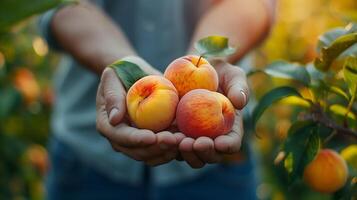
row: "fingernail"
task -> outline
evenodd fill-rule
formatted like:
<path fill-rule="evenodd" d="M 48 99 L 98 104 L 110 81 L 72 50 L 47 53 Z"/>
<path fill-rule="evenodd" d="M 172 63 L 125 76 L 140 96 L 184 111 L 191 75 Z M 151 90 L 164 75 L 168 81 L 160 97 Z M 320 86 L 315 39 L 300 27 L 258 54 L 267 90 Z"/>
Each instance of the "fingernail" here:
<path fill-rule="evenodd" d="M 119 111 L 117 108 L 113 108 L 110 112 L 109 117 L 109 121 L 113 121 L 112 120 Z"/>
<path fill-rule="evenodd" d="M 245 93 L 243 92 L 245 91 L 240 90 L 242 91 L 240 91 L 243 97 L 243 105 L 244 107 L 247 103 L 247 97 Z"/>
<path fill-rule="evenodd" d="M 160 144 L 159 147 L 163 150 L 167 150 L 169 148 L 168 145 L 164 144 Z"/>

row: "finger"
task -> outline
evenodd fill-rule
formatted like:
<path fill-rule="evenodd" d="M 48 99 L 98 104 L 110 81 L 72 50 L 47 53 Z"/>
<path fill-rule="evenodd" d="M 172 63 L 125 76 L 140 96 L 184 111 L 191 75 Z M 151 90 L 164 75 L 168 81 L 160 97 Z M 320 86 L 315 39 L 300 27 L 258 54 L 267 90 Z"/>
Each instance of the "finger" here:
<path fill-rule="evenodd" d="M 168 131 L 161 131 L 163 132 L 159 132 L 155 135 L 157 135 L 157 143 L 161 149 L 165 151 L 166 150 L 171 149 L 175 147 L 177 147 L 178 144 L 176 139 L 173 133 L 172 133 Z"/>
<path fill-rule="evenodd" d="M 220 82 L 219 84 L 225 95 L 230 99 L 233 104 L 237 109 L 241 109 L 247 104 L 249 97 L 249 88 L 247 83 L 246 76 L 245 72 L 240 68 L 236 66 L 231 65 L 227 63 L 220 63 L 215 66 L 215 68 L 218 74 Z"/>
<path fill-rule="evenodd" d="M 238 152 L 241 146 L 241 136 L 237 133 L 233 131 L 226 135 L 222 135 L 216 138 L 214 142 L 215 146 L 215 149 L 219 152 L 227 154 L 231 154 L 236 153 Z"/>
<path fill-rule="evenodd" d="M 232 85 L 225 93 L 232 103 L 233 104 L 235 108 L 240 110 L 244 108 L 244 107 L 248 102 L 248 97 L 247 95 L 248 93 L 246 89 L 242 88 L 242 86 L 237 84 L 232 84 Z"/>
<path fill-rule="evenodd" d="M 201 168 L 206 164 L 200 160 L 197 155 L 196 156 L 193 150 L 194 139 L 190 138 L 184 138 L 180 144 L 179 147 L 181 154 L 182 158 L 193 168 Z"/>
<path fill-rule="evenodd" d="M 115 130 L 113 126 L 109 124 L 109 117 L 105 108 L 105 101 L 103 95 L 99 93 L 102 93 L 102 83 L 100 83 L 97 95 L 96 102 L 96 128 L 99 133 L 103 136 L 109 139 L 110 132 L 114 132 Z"/>
<path fill-rule="evenodd" d="M 167 152 L 164 152 L 155 144 L 152 145 L 147 147 L 135 148 L 128 148 L 118 145 L 112 145 L 116 147 L 114 149 L 125 154 L 134 159 L 138 161 L 142 161 L 146 162 L 157 158 L 166 158 L 164 157 Z"/>
<path fill-rule="evenodd" d="M 214 146 L 214 141 L 211 139 L 207 137 L 198 137 L 200 138 L 196 139 L 193 145 L 193 148 L 196 153 L 196 154 L 203 162 L 210 163 L 217 163 L 221 161 L 222 160 L 222 156 L 215 151 Z"/>
<path fill-rule="evenodd" d="M 111 139 L 122 146 L 127 147 L 142 147 L 154 144 L 157 142 L 157 137 L 153 131 L 145 129 L 139 129 L 129 126 L 124 123 L 122 123 L 115 127 L 115 132 L 111 135 Z"/>
<path fill-rule="evenodd" d="M 156 166 L 164 164 L 169 162 L 176 158 L 177 154 L 177 150 L 172 150 L 174 151 L 169 151 L 167 152 L 163 155 L 159 157 L 154 157 L 154 158 L 147 161 L 145 163 L 150 166 Z"/>
<path fill-rule="evenodd" d="M 222 153 L 231 154 L 236 153 L 240 150 L 243 134 L 243 125 L 242 120 L 241 111 L 236 111 L 236 115 L 234 124 L 232 128 L 232 130 L 229 134 L 225 135 L 218 136 L 214 141 L 214 146 L 216 150 L 217 151 Z"/>
<path fill-rule="evenodd" d="M 156 135 L 152 131 L 143 129 L 139 129 L 128 126 L 126 123 L 122 123 L 115 127 L 109 124 L 109 120 L 105 106 L 103 102 L 105 101 L 103 96 L 99 95 L 97 97 L 97 113 L 96 124 L 98 132 L 108 139 L 110 142 L 115 143 L 124 147 L 134 147 L 147 146 L 156 142 Z"/>
<path fill-rule="evenodd" d="M 176 132 L 175 134 L 174 132 L 174 136 L 176 139 L 177 144 L 180 144 L 182 140 L 186 137 L 183 133 L 180 132 Z"/>
<path fill-rule="evenodd" d="M 114 71 L 114 70 L 108 67 L 103 71 L 101 80 L 102 92 L 103 98 L 104 96 L 105 106 L 106 110 L 109 117 L 110 124 L 115 125 L 119 124 L 123 118 L 126 112 L 126 93 L 124 88 Z"/>
<path fill-rule="evenodd" d="M 217 151 L 223 153 L 230 154 L 237 153 L 239 150 L 241 146 L 243 134 L 242 131 L 236 131 L 232 130 L 229 134 L 225 135 L 218 136 L 214 141 L 214 146 Z"/>
<path fill-rule="evenodd" d="M 176 139 L 177 144 L 179 145 L 184 138 L 186 138 L 186 137 L 183 133 L 179 132 L 175 132 L 177 133 L 174 133 L 174 136 Z M 175 159 L 179 161 L 183 161 L 183 158 L 180 152 L 178 152 Z"/>

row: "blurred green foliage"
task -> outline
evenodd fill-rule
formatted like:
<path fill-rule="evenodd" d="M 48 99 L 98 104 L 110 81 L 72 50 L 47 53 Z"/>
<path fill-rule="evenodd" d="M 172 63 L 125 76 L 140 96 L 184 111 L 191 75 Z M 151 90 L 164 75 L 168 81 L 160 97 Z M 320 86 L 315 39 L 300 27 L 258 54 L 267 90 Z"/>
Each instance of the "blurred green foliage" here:
<path fill-rule="evenodd" d="M 0 106 L 0 199 L 43 199 L 44 195 L 43 178 L 49 166 L 46 149 L 43 147 L 46 145 L 49 132 L 49 118 L 51 105 L 54 99 L 50 78 L 56 64 L 57 60 L 55 56 L 48 54 L 48 48 L 43 39 L 38 36 L 36 29 L 36 22 L 33 20 L 25 24 L 20 24 L 14 27 L 10 27 L 27 17 L 52 7 L 59 3 L 59 1 L 10 1 L 6 0 L 0 2 Z"/>
<path fill-rule="evenodd" d="M 44 192 L 43 183 L 43 177 L 49 167 L 47 153 L 45 148 L 50 130 L 49 125 L 49 119 L 54 96 L 51 84 L 51 78 L 59 57 L 50 53 L 44 40 L 37 35 L 35 19 L 25 20 L 25 23 L 20 23 L 24 18 L 53 7 L 63 1 L 57 0 L 40 1 L 10 0 L 2 0 L 0 4 L 0 146 L 0 199 L 43 199 Z M 256 56 L 256 65 L 258 70 L 277 60 L 286 60 L 302 63 L 297 65 L 311 63 L 316 57 L 318 53 L 316 46 L 318 36 L 330 29 L 339 26 L 344 26 L 349 22 L 357 20 L 357 0 L 343 0 L 339 1 L 327 0 L 279 0 L 277 9 L 275 26 L 270 36 L 258 50 Z M 290 99 L 289 104 L 294 103 L 299 107 L 291 107 L 282 102 L 269 108 L 266 112 L 276 115 L 263 115 L 256 129 L 259 138 L 253 138 L 255 150 L 259 156 L 260 169 L 263 181 L 257 190 L 258 199 L 273 199 L 277 200 L 290 199 L 332 199 L 333 196 L 316 193 L 310 189 L 299 180 L 288 187 L 289 177 L 282 164 L 275 165 L 274 161 L 288 135 L 288 130 L 297 118 L 297 114 L 307 103 L 294 99 Z M 288 84 L 295 86 L 300 84 L 278 78 L 268 78 L 264 73 L 257 73 L 249 79 L 253 90 L 258 99 L 272 88 Z M 346 89 L 340 90 L 340 86 L 329 88 L 343 98 L 336 98 L 330 110 L 341 110 L 338 105 L 345 104 L 349 95 Z M 298 66 L 290 66 L 283 76 L 300 77 L 301 81 L 305 85 L 309 82 L 303 72 L 296 74 L 288 72 Z M 276 75 L 283 64 L 278 62 L 268 66 L 268 73 Z M 357 151 L 357 147 L 343 150 L 345 157 L 356 158 Z M 304 98 L 312 100 L 311 92 L 299 86 L 298 91 Z M 341 150 L 345 141 L 335 140 L 331 142 L 330 147 Z M 320 72 L 315 70 L 308 64 L 306 68 L 310 75 L 316 77 L 322 76 Z M 343 120 L 343 116 L 336 115 L 335 120 Z M 335 197 L 347 192 L 342 189 Z M 336 83 L 340 84 L 342 75 L 337 78 Z M 349 170 L 354 173 L 354 167 Z M 336 80 L 332 76 L 331 81 Z"/>
<path fill-rule="evenodd" d="M 355 31 L 354 27 L 336 28 L 345 26 L 356 19 L 353 13 L 357 13 L 357 2 L 352 0 L 337 1 L 321 0 L 312 1 L 304 0 L 279 1 L 275 27 L 268 39 L 258 51 L 256 58 L 257 69 L 249 74 L 255 74 L 248 78 L 259 101 L 271 89 L 287 85 L 297 89 L 303 98 L 290 97 L 277 103 L 269 108 L 257 125 L 256 133 L 260 137 L 254 139 L 255 149 L 260 153 L 261 170 L 263 174 L 263 183 L 259 186 L 257 193 L 260 199 L 350 199 L 345 194 L 349 194 L 353 197 L 357 196 L 356 179 L 356 168 L 352 166 L 352 158 L 357 156 L 357 150 L 348 149 L 348 156 L 342 156 L 350 162 L 350 177 L 347 186 L 333 195 L 321 194 L 311 190 L 299 178 L 291 184 L 291 174 L 287 173 L 283 160 L 282 150 L 288 150 L 299 145 L 299 141 L 289 143 L 288 137 L 293 134 L 287 132 L 298 119 L 301 111 L 308 110 L 310 102 L 318 100 L 324 101 L 328 99 L 326 106 L 327 112 L 336 123 L 343 125 L 345 115 L 351 96 L 343 74 L 343 67 L 346 59 L 339 59 L 328 66 L 329 72 L 325 74 L 313 67 L 313 62 L 321 52 L 322 47 L 325 47 L 338 37 L 349 32 L 345 30 Z M 319 143 L 325 148 L 331 148 L 340 151 L 352 146 L 355 141 L 336 137 L 326 143 Z M 347 120 L 352 129 L 356 130 L 356 121 L 355 114 L 349 112 Z M 331 133 L 330 129 L 319 130 L 319 137 L 324 138 Z M 356 56 L 356 44 L 351 51 L 345 51 L 343 56 Z M 307 82 L 306 73 L 301 68 L 306 69 L 311 82 Z M 281 59 L 295 63 L 273 62 Z M 356 113 L 356 103 L 354 103 L 353 112 Z M 302 152 L 301 145 L 299 150 L 292 150 L 296 152 Z M 264 70 L 266 74 L 254 72 Z M 305 137 L 307 142 L 314 138 Z M 332 29 L 320 38 L 321 34 Z M 296 67 L 300 67 L 300 72 L 296 71 Z M 312 148 L 312 153 L 317 148 Z M 325 82 L 319 81 L 325 78 Z"/>
<path fill-rule="evenodd" d="M 26 0 L 2 0 L 0 5 L 0 31 L 5 31 L 11 27 L 12 25 L 21 21 L 28 17 L 29 17 L 35 14 L 43 12 L 56 6 L 62 3 L 69 2 L 73 2 L 73 0 L 37 0 L 28 1 Z"/>

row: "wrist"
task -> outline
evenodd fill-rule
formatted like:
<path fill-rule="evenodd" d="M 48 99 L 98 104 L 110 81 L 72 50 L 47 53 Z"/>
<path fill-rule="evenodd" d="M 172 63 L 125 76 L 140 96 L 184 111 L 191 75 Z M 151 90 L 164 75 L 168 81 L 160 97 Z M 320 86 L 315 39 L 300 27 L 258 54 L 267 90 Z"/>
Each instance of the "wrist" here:
<path fill-rule="evenodd" d="M 100 58 L 100 66 L 104 71 L 104 68 L 118 60 L 120 60 L 126 57 L 130 56 L 134 56 L 136 54 L 134 53 L 129 52 L 125 54 L 121 53 L 111 53 L 100 56 L 101 60 Z"/>

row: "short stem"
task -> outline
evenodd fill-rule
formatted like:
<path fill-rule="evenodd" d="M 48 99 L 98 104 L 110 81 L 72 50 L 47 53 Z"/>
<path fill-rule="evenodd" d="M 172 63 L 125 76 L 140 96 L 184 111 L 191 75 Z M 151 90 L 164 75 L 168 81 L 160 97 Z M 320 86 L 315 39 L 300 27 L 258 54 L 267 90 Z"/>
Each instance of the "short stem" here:
<path fill-rule="evenodd" d="M 196 67 L 198 67 L 201 59 L 202 58 L 202 54 L 199 58 L 197 64 L 196 62 Z"/>

